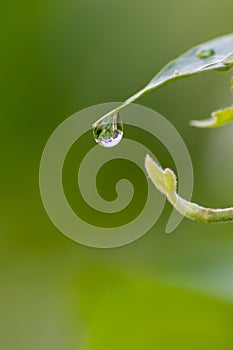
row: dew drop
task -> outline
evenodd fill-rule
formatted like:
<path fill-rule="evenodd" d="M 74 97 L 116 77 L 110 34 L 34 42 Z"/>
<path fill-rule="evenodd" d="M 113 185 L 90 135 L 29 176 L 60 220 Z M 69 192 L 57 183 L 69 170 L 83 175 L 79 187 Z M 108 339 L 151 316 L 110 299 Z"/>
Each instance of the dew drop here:
<path fill-rule="evenodd" d="M 215 51 L 212 49 L 204 49 L 200 51 L 197 55 L 198 58 L 204 59 L 210 57 L 215 54 Z"/>
<path fill-rule="evenodd" d="M 176 70 L 175 70 L 173 74 L 175 75 L 173 76 L 178 76 L 182 73 L 180 71 Z"/>
<path fill-rule="evenodd" d="M 226 65 L 233 65 L 233 52 L 231 52 L 231 53 L 227 55 L 223 61 L 223 64 Z"/>
<path fill-rule="evenodd" d="M 96 123 L 93 128 L 93 134 L 95 141 L 101 145 L 102 146 L 108 148 L 116 146 L 121 140 L 123 136 L 123 125 L 118 112 L 116 114 L 108 116 Z"/>

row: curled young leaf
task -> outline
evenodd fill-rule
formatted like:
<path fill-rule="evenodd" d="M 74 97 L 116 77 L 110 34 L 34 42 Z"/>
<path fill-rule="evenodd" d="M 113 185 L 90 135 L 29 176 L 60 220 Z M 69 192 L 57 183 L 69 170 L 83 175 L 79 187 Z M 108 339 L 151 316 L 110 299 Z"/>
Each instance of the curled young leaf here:
<path fill-rule="evenodd" d="M 233 222 L 233 207 L 229 208 L 222 209 L 218 209 L 206 208 L 194 203 L 189 202 L 182 198 L 177 194 L 177 182 L 176 177 L 174 173 L 171 169 L 167 169 L 163 170 L 148 154 L 145 159 L 145 168 L 148 175 L 155 186 L 161 193 L 165 195 L 168 200 L 179 213 L 187 218 L 205 223 L 212 223 Z"/>

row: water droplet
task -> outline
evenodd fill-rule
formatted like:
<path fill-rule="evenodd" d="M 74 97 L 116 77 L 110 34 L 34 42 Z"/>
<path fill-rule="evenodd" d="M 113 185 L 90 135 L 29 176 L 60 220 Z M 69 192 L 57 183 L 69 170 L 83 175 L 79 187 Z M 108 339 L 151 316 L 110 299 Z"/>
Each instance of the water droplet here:
<path fill-rule="evenodd" d="M 225 58 L 223 62 L 224 65 L 233 65 L 233 52 L 229 54 L 225 57 Z"/>
<path fill-rule="evenodd" d="M 178 76 L 182 73 L 180 71 L 176 70 L 174 72 L 174 76 Z"/>
<path fill-rule="evenodd" d="M 212 49 L 204 49 L 200 51 L 197 55 L 198 58 L 204 59 L 209 57 L 215 54 L 215 51 Z"/>
<path fill-rule="evenodd" d="M 101 145 L 101 146 L 110 148 L 116 146 L 121 140 L 123 136 L 123 125 L 118 112 L 116 114 L 108 116 L 96 123 L 93 128 L 93 134 L 95 141 Z"/>

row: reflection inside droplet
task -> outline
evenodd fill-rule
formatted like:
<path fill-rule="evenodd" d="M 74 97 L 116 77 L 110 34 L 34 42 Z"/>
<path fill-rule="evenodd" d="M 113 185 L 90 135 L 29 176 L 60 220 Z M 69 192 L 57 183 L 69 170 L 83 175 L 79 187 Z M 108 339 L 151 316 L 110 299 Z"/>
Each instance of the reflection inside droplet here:
<path fill-rule="evenodd" d="M 96 142 L 98 143 L 102 146 L 108 148 L 116 146 L 121 140 L 123 136 L 123 125 L 118 112 L 117 114 L 107 116 L 107 117 L 95 124 L 93 128 L 93 135 Z"/>

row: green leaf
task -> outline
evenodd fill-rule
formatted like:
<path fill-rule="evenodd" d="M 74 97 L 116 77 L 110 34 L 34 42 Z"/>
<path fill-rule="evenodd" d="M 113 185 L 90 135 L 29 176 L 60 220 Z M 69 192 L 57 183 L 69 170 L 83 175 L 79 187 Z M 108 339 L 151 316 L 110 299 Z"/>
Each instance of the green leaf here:
<path fill-rule="evenodd" d="M 192 48 L 182 55 L 165 65 L 165 67 L 160 70 L 146 87 L 145 89 L 149 90 L 154 89 L 159 86 L 164 85 L 194 74 L 199 74 L 205 71 L 216 69 L 222 69 L 226 70 L 231 68 L 233 65 L 233 33 L 207 42 L 199 45 Z"/>
<path fill-rule="evenodd" d="M 194 120 L 190 122 L 190 125 L 201 128 L 213 128 L 225 125 L 226 124 L 233 121 L 233 107 L 228 107 L 230 108 L 221 109 L 216 111 L 211 114 L 211 118 L 203 120 L 197 121 L 199 120 Z"/>
<path fill-rule="evenodd" d="M 136 101 L 140 97 L 151 91 L 184 78 L 190 76 L 213 70 L 224 71 L 233 67 L 233 33 L 214 39 L 196 46 L 192 48 L 182 55 L 166 64 L 152 79 L 145 87 L 128 99 L 121 105 L 98 120 L 94 125 L 95 127 L 104 120 L 107 116 L 116 114 L 120 109 L 124 108 L 129 104 Z"/>

